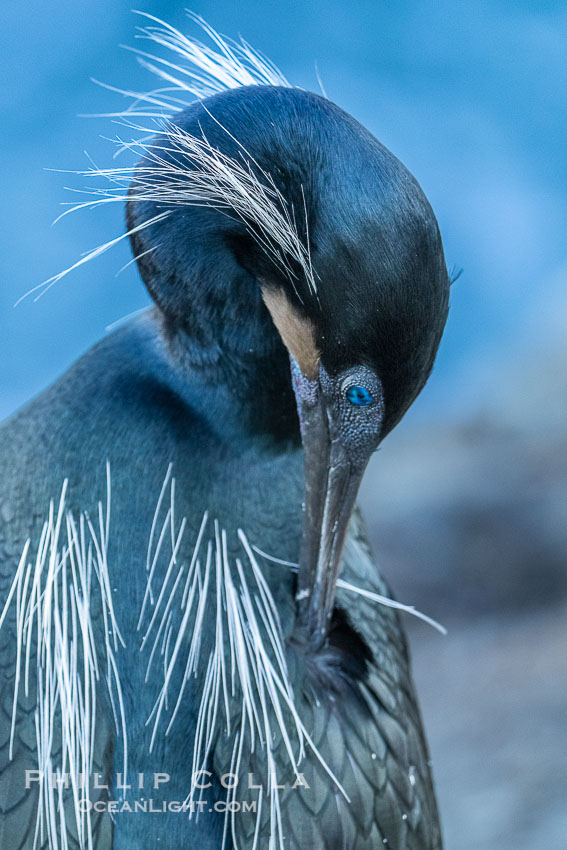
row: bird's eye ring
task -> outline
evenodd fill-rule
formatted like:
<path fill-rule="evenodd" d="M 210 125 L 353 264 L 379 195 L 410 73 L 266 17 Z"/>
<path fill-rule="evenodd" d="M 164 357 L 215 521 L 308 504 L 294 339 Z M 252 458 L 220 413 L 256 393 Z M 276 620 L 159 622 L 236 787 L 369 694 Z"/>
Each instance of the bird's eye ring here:
<path fill-rule="evenodd" d="M 366 406 L 372 403 L 373 399 L 372 395 L 366 387 L 358 385 L 350 385 L 345 391 L 345 398 L 352 404 L 358 406 Z"/>

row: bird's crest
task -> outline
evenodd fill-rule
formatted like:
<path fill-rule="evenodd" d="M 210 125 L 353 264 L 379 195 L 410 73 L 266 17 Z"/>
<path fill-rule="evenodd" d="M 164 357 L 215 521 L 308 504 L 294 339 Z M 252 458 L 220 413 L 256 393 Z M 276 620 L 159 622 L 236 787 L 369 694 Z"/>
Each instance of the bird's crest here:
<path fill-rule="evenodd" d="M 156 55 L 139 47 L 127 48 L 136 55 L 140 64 L 160 79 L 166 85 L 145 93 L 119 89 L 101 83 L 104 87 L 121 94 L 133 101 L 126 110 L 115 113 L 108 113 L 108 117 L 122 117 L 135 115 L 139 117 L 160 117 L 177 113 L 195 99 L 201 100 L 226 90 L 253 85 L 292 87 L 285 77 L 271 61 L 252 47 L 242 38 L 238 41 L 222 36 L 200 16 L 188 11 L 186 16 L 203 30 L 213 46 L 187 36 L 171 25 L 147 13 L 136 12 L 151 23 L 138 29 L 137 38 L 167 52 L 165 56 Z"/>
<path fill-rule="evenodd" d="M 208 35 L 213 47 L 188 37 L 172 26 L 150 15 L 139 12 L 151 24 L 140 28 L 137 37 L 167 52 L 165 56 L 159 56 L 140 48 L 127 48 L 136 54 L 142 66 L 156 75 L 164 85 L 145 93 L 101 85 L 128 98 L 131 102 L 123 111 L 103 114 L 134 132 L 135 138 L 116 137 L 117 154 L 130 151 L 143 160 L 143 165 L 104 169 L 96 166 L 74 173 L 104 181 L 104 185 L 80 190 L 89 198 L 69 207 L 59 218 L 70 212 L 106 204 L 147 201 L 158 203 L 166 210 L 138 224 L 134 228 L 84 254 L 79 260 L 26 293 L 39 297 L 70 272 L 106 251 L 122 240 L 161 221 L 177 206 L 207 206 L 219 209 L 243 222 L 251 236 L 276 266 L 294 284 L 298 274 L 304 275 L 309 292 L 315 293 L 317 288 L 311 261 L 306 208 L 295 210 L 277 188 L 273 178 L 233 136 L 226 131 L 238 148 L 237 156 L 228 156 L 209 143 L 204 133 L 194 135 L 174 124 L 175 116 L 195 100 L 202 100 L 226 90 L 253 85 L 292 87 L 273 63 L 242 39 L 236 41 L 223 37 L 201 18 L 190 12 L 186 14 Z M 304 223 L 305 239 L 300 234 L 297 219 Z M 128 190 L 135 177 L 135 186 Z"/>

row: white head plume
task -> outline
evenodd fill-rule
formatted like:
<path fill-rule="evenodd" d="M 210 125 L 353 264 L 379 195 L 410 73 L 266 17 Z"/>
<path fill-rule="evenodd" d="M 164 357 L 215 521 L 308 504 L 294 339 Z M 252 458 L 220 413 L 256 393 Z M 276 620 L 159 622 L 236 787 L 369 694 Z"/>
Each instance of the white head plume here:
<path fill-rule="evenodd" d="M 141 167 L 93 168 L 75 173 L 104 180 L 106 185 L 83 190 L 87 200 L 71 205 L 63 214 L 108 203 L 154 201 L 166 207 L 165 211 L 85 254 L 81 259 L 27 292 L 23 297 L 35 293 L 37 299 L 70 272 L 104 252 L 134 232 L 145 229 L 165 217 L 174 205 L 210 206 L 234 215 L 242 221 L 254 239 L 293 283 L 298 270 L 305 278 L 309 291 L 315 293 L 317 288 L 311 260 L 306 209 L 294 210 L 277 188 L 271 175 L 259 167 L 250 153 L 231 136 L 239 146 L 239 156 L 229 157 L 211 145 L 203 133 L 198 138 L 172 123 L 174 116 L 191 102 L 230 89 L 251 85 L 292 86 L 275 66 L 242 39 L 238 42 L 222 37 L 200 17 L 188 11 L 188 16 L 201 27 L 213 43 L 213 48 L 186 36 L 170 25 L 146 13 L 139 13 L 152 22 L 149 26 L 139 28 L 139 37 L 173 53 L 178 63 L 132 47 L 142 65 L 169 85 L 144 93 L 104 86 L 131 99 L 130 105 L 120 112 L 106 113 L 137 134 L 133 140 L 116 139 L 119 151 L 130 150 L 145 160 Z M 305 240 L 300 234 L 296 222 L 299 217 L 305 220 Z M 192 167 L 186 168 L 176 160 L 180 154 Z M 137 187 L 128 193 L 128 187 L 135 175 Z M 140 118 L 151 119 L 145 127 L 138 122 Z"/>
<path fill-rule="evenodd" d="M 136 54 L 141 65 L 159 78 L 167 86 L 145 93 L 135 92 L 102 85 L 133 100 L 131 106 L 124 112 L 109 114 L 121 116 L 127 114 L 148 117 L 158 117 L 176 112 L 195 99 L 203 99 L 225 90 L 249 85 L 292 86 L 273 63 L 241 38 L 237 41 L 222 36 L 200 16 L 188 10 L 186 15 L 202 29 L 214 46 L 208 45 L 187 36 L 171 25 L 148 13 L 136 12 L 152 23 L 144 27 L 139 27 L 137 38 L 149 42 L 151 46 L 169 51 L 165 57 L 137 48 L 126 48 Z"/>

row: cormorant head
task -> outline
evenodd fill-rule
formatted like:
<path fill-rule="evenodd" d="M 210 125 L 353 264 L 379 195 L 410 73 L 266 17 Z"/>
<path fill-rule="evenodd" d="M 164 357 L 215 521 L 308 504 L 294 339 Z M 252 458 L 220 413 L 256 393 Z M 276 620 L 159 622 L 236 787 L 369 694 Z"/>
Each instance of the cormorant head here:
<path fill-rule="evenodd" d="M 304 529 L 298 587 L 298 612 L 304 625 L 317 641 L 324 639 L 332 609 L 342 547 L 358 486 L 370 455 L 415 399 L 430 374 L 448 312 L 449 283 L 436 219 L 422 191 L 405 167 L 360 124 L 326 99 L 301 90 L 266 86 L 252 86 L 221 93 L 180 113 L 169 130 L 150 146 L 131 189 L 128 222 L 144 280 L 171 325 L 182 328 L 188 338 L 233 360 L 246 353 L 279 358 L 287 348 L 305 455 Z M 167 214 L 145 231 L 136 228 L 162 211 Z"/>

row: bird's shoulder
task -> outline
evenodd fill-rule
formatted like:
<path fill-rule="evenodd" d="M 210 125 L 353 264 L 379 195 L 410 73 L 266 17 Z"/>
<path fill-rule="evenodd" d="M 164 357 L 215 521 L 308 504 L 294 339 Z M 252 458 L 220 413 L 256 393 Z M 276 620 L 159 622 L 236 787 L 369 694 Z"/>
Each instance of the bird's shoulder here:
<path fill-rule="evenodd" d="M 130 477 L 147 475 L 147 470 L 155 469 L 157 492 L 168 464 L 177 458 L 194 454 L 197 439 L 203 447 L 203 435 L 193 411 L 176 392 L 171 367 L 164 354 L 159 333 L 151 316 L 144 316 L 101 340 L 82 356 L 56 381 L 0 425 L 0 476 L 4 511 L 10 518 L 25 517 L 27 523 L 35 508 L 43 512 L 51 499 L 58 497 L 64 479 L 69 479 L 71 498 L 74 484 L 80 487 L 81 508 L 87 508 L 92 494 L 98 500 L 105 487 L 105 463 L 109 462 L 115 474 L 122 470 Z"/>
<path fill-rule="evenodd" d="M 56 449 L 58 442 L 71 448 L 80 440 L 83 447 L 86 439 L 104 438 L 105 429 L 119 430 L 113 436 L 120 436 L 120 430 L 140 430 L 161 416 L 161 428 L 168 417 L 172 421 L 183 417 L 187 421 L 192 419 L 192 411 L 175 392 L 171 366 L 165 354 L 161 337 L 151 314 L 131 322 L 98 342 L 74 362 L 62 376 L 0 425 L 0 459 L 24 457 L 34 450 Z"/>

